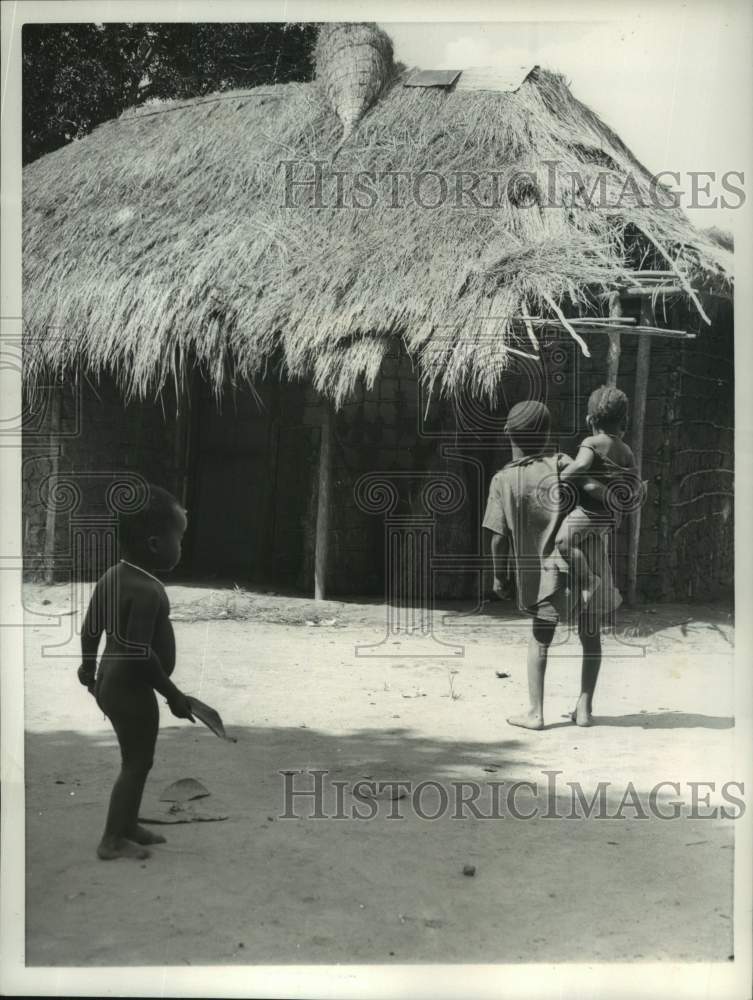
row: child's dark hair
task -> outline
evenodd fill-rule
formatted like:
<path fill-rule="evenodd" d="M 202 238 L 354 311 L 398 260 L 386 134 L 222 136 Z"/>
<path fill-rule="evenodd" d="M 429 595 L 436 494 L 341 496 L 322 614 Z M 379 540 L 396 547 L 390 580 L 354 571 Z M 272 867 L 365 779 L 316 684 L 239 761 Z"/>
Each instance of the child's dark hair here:
<path fill-rule="evenodd" d="M 176 518 L 176 513 L 182 510 L 181 505 L 175 497 L 165 489 L 148 483 L 135 502 L 133 510 L 121 511 L 118 515 L 118 536 L 121 549 L 126 552 L 135 553 L 145 548 L 147 540 L 150 536 L 162 534 Z"/>
<path fill-rule="evenodd" d="M 509 411 L 505 427 L 506 431 L 512 442 L 526 454 L 531 454 L 541 451 L 548 442 L 551 428 L 551 415 L 545 404 L 535 400 L 527 400 L 516 404 Z"/>
<path fill-rule="evenodd" d="M 587 414 L 594 427 L 609 430 L 623 429 L 627 427 L 628 407 L 628 399 L 625 393 L 615 387 L 601 386 L 591 393 L 588 403 Z"/>

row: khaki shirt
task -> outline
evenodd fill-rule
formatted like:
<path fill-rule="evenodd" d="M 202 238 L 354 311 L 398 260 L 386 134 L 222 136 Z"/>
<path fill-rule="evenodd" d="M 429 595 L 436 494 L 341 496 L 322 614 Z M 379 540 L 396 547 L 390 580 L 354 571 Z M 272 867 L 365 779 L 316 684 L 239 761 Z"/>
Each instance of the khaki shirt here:
<path fill-rule="evenodd" d="M 537 607 L 565 588 L 567 583 L 567 566 L 555 550 L 555 539 L 561 518 L 558 490 L 559 473 L 571 460 L 566 454 L 556 454 L 528 456 L 509 463 L 492 478 L 482 527 L 510 539 L 515 563 L 519 610 L 535 613 Z"/>

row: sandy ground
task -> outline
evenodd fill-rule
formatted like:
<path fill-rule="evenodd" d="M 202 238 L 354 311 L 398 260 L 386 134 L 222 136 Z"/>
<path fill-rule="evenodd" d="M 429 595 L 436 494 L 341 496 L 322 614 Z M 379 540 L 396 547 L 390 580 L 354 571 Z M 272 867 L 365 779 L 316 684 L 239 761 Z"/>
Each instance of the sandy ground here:
<path fill-rule="evenodd" d="M 646 807 L 648 792 L 659 780 L 680 782 L 680 796 L 665 788 L 658 801 L 691 803 L 690 781 L 715 782 L 711 806 L 722 804 L 719 787 L 733 775 L 732 626 L 725 607 L 672 606 L 623 616 L 619 638 L 608 637 L 593 729 L 577 729 L 562 718 L 578 691 L 578 647 L 570 642 L 555 647 L 549 671 L 544 733 L 510 728 L 504 717 L 525 705 L 525 624 L 500 604 L 470 618 L 454 608 L 436 621 L 436 636 L 462 650 L 387 636 L 384 610 L 376 604 L 323 603 L 227 590 L 169 587 L 179 652 L 175 681 L 219 710 L 237 743 L 223 742 L 201 726 L 178 722 L 163 707 L 161 739 L 141 814 L 168 817 L 159 793 L 176 778 L 197 777 L 212 793 L 196 806 L 227 820 L 152 827 L 169 837 L 148 862 L 98 862 L 94 854 L 119 756 L 114 737 L 90 696 L 76 682 L 75 615 L 64 614 L 87 597 L 84 592 L 29 586 L 26 592 L 27 965 L 65 965 L 580 961 L 597 960 L 724 960 L 731 952 L 733 821 L 719 818 L 640 819 L 630 805 L 617 818 L 556 818 L 572 811 L 569 782 L 580 782 L 590 799 L 599 781 L 608 781 L 609 815 L 613 816 L 630 781 Z M 303 818 L 285 820 L 282 770 L 326 769 L 327 812 L 336 812 L 331 782 L 371 779 L 482 783 L 479 808 L 489 813 L 490 782 L 536 781 L 541 794 L 519 792 L 518 809 L 539 812 L 533 819 L 497 818 L 421 819 L 410 800 L 376 799 L 374 820 L 311 819 L 308 801 L 297 806 Z M 558 770 L 556 796 L 547 800 L 545 771 Z M 364 804 L 345 789 L 342 808 Z M 378 643 L 369 655 L 356 655 L 356 645 Z M 424 811 L 435 810 L 437 799 L 426 794 Z"/>

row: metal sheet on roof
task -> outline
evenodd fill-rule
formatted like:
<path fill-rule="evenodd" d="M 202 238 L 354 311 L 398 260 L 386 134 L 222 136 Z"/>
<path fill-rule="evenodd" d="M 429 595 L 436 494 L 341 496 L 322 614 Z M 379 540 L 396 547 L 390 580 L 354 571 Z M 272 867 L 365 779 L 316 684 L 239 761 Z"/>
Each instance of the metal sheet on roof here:
<path fill-rule="evenodd" d="M 513 92 L 517 90 L 528 77 L 538 66 L 534 64 L 522 65 L 475 67 L 463 70 L 455 87 L 456 91 L 484 91 Z"/>
<path fill-rule="evenodd" d="M 418 70 L 411 75 L 409 79 L 405 81 L 404 86 L 417 87 L 450 87 L 462 72 L 459 70 Z"/>

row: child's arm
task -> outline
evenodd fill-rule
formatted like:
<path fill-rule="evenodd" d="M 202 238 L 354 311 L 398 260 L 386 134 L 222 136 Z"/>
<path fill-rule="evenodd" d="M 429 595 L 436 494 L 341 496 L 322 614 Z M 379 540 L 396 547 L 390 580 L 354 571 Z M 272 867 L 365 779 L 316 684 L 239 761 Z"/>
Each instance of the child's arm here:
<path fill-rule="evenodd" d="M 510 538 L 510 530 L 505 512 L 503 477 L 498 473 L 491 481 L 486 509 L 482 526 L 491 532 L 491 543 L 490 548 L 494 573 L 493 590 L 502 600 L 510 597 L 510 589 L 507 578 L 509 564 Z"/>
<path fill-rule="evenodd" d="M 593 462 L 594 454 L 591 448 L 581 445 L 576 455 L 575 459 L 570 462 L 560 470 L 560 480 L 567 481 L 581 477 L 589 470 Z"/>
<path fill-rule="evenodd" d="M 89 691 L 93 692 L 96 672 L 98 647 L 104 627 L 102 622 L 101 609 L 101 590 L 99 584 L 97 584 L 92 595 L 83 623 L 80 637 L 82 654 L 82 661 L 78 671 L 78 679 Z"/>
<path fill-rule="evenodd" d="M 509 537 L 493 532 L 491 539 L 491 553 L 494 573 L 493 590 L 495 594 L 502 599 L 509 599 L 511 595 L 511 590 L 508 580 L 509 550 Z"/>
<path fill-rule="evenodd" d="M 127 618 L 125 641 L 130 645 L 141 646 L 143 650 L 143 658 L 136 668 L 142 670 L 146 680 L 156 691 L 165 697 L 172 713 L 177 717 L 189 719 L 194 722 L 186 697 L 170 679 L 164 671 L 161 663 L 151 646 L 161 606 L 161 596 L 150 587 L 137 590 L 131 601 Z"/>

